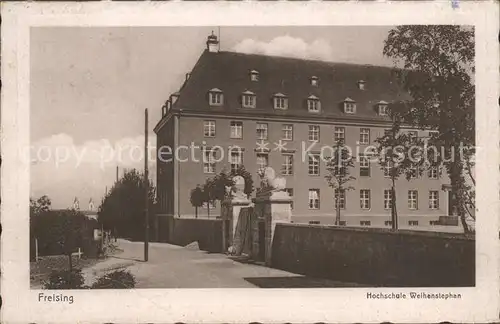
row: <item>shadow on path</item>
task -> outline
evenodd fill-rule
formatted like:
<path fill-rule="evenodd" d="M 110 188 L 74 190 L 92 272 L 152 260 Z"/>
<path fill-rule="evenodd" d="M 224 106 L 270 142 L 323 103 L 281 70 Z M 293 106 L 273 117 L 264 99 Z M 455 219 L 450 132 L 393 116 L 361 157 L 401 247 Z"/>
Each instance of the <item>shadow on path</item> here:
<path fill-rule="evenodd" d="M 144 262 L 144 261 L 145 260 L 136 258 L 128 257 L 111 256 L 108 258 L 113 258 L 123 260 L 131 261 Z"/>
<path fill-rule="evenodd" d="M 363 287 L 365 286 L 355 283 L 351 283 L 334 281 L 326 279 L 306 277 L 307 276 L 288 276 L 284 277 L 254 277 L 242 278 L 260 288 L 332 288 L 336 287 L 340 288 L 353 287 Z"/>

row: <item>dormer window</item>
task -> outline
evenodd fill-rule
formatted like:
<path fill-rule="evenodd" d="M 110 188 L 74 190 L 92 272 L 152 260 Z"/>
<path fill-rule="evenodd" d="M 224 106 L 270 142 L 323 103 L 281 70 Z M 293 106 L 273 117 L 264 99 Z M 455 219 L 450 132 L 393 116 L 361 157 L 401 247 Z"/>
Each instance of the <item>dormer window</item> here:
<path fill-rule="evenodd" d="M 321 109 L 319 98 L 313 95 L 312 95 L 307 98 L 308 111 L 310 112 L 319 113 Z"/>
<path fill-rule="evenodd" d="M 344 101 L 344 113 L 353 114 L 356 112 L 356 103 L 353 99 L 349 98 L 346 98 Z"/>
<path fill-rule="evenodd" d="M 387 116 L 388 114 L 387 110 L 388 104 L 388 103 L 384 101 L 379 101 L 377 105 L 378 109 L 378 115 L 381 116 Z"/>
<path fill-rule="evenodd" d="M 255 82 L 259 80 L 259 72 L 255 70 L 251 70 L 253 71 L 250 71 L 250 77 L 251 81 L 255 81 Z"/>
<path fill-rule="evenodd" d="M 255 108 L 256 106 L 256 96 L 253 92 L 249 91 L 245 91 L 242 95 L 242 107 L 245 108 Z"/>
<path fill-rule="evenodd" d="M 288 99 L 285 95 L 281 93 L 278 93 L 274 95 L 274 109 L 279 109 L 284 110 L 288 109 Z"/>
<path fill-rule="evenodd" d="M 360 90 L 364 90 L 365 89 L 365 85 L 366 81 L 362 80 L 359 80 L 358 83 L 358 87 Z"/>
<path fill-rule="evenodd" d="M 313 86 L 318 86 L 318 77 L 314 76 L 313 75 L 310 79 L 310 84 Z"/>
<path fill-rule="evenodd" d="M 223 104 L 223 93 L 220 89 L 216 88 L 214 88 L 209 91 L 209 102 L 211 106 L 222 106 Z"/>

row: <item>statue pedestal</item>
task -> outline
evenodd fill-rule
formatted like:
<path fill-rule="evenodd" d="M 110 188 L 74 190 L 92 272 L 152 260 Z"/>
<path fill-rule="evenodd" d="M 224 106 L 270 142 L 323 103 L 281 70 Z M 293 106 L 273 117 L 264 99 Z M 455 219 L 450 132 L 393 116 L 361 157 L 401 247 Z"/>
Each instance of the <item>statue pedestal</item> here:
<path fill-rule="evenodd" d="M 236 246 L 240 244 L 241 238 L 237 234 L 237 230 L 238 220 L 242 209 L 250 206 L 251 202 L 249 199 L 241 197 L 234 197 L 226 199 L 223 203 L 223 213 L 222 217 L 223 221 L 223 244 L 225 251 L 230 246 Z M 229 231 L 225 228 L 228 226 L 229 227 Z M 225 234 L 229 232 L 228 236 Z"/>
<path fill-rule="evenodd" d="M 276 225 L 279 223 L 291 223 L 291 204 L 292 200 L 288 193 L 284 191 L 268 191 L 266 192 L 259 192 L 255 200 L 256 206 L 258 206 L 262 213 L 264 219 L 265 227 L 264 233 L 265 237 L 265 263 L 267 266 L 271 266 L 272 254 L 272 246 Z"/>

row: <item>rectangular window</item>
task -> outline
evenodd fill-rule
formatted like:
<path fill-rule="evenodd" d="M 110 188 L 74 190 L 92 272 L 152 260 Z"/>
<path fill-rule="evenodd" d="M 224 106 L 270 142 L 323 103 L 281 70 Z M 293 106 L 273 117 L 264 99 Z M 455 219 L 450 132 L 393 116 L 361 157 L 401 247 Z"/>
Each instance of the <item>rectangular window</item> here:
<path fill-rule="evenodd" d="M 309 220 L 308 224 L 313 225 L 319 225 L 320 223 L 320 221 L 314 220 L 310 221 Z"/>
<path fill-rule="evenodd" d="M 257 123 L 256 129 L 257 135 L 257 139 L 260 140 L 267 140 L 268 138 L 268 124 L 266 123 Z"/>
<path fill-rule="evenodd" d="M 238 121 L 231 121 L 230 124 L 230 138 L 237 139 L 241 139 L 243 136 L 243 123 Z"/>
<path fill-rule="evenodd" d="M 283 157 L 283 162 L 281 170 L 282 175 L 293 175 L 293 155 L 289 154 L 284 154 Z"/>
<path fill-rule="evenodd" d="M 216 124 L 214 120 L 205 120 L 203 125 L 204 135 L 206 137 L 215 137 Z"/>
<path fill-rule="evenodd" d="M 391 163 L 389 161 L 385 161 L 383 169 L 384 173 L 384 177 L 388 178 L 391 177 Z"/>
<path fill-rule="evenodd" d="M 360 160 L 360 176 L 369 177 L 370 175 L 370 158 L 364 154 L 360 154 L 359 156 Z"/>
<path fill-rule="evenodd" d="M 222 92 L 210 92 L 210 105 L 215 106 L 219 106 L 223 104 L 223 96 Z"/>
<path fill-rule="evenodd" d="M 438 167 L 434 166 L 433 166 L 428 169 L 428 178 L 431 179 L 438 179 L 439 177 Z"/>
<path fill-rule="evenodd" d="M 360 192 L 360 205 L 361 209 L 367 210 L 370 209 L 370 204 L 371 206 L 370 199 L 370 190 L 366 189 L 361 189 Z"/>
<path fill-rule="evenodd" d="M 320 105 L 319 100 L 315 99 L 308 99 L 308 111 L 311 112 L 319 112 L 320 110 Z"/>
<path fill-rule="evenodd" d="M 342 189 L 340 192 L 340 196 L 338 196 L 339 194 L 339 189 L 335 189 L 334 194 L 334 206 L 335 210 L 337 207 L 336 203 L 337 201 L 337 197 L 339 197 L 339 203 L 340 209 L 345 209 L 346 203 L 345 189 Z"/>
<path fill-rule="evenodd" d="M 439 225 L 439 221 L 437 220 L 431 220 L 433 221 L 429 221 L 429 225 L 434 226 Z"/>
<path fill-rule="evenodd" d="M 230 164 L 231 170 L 232 172 L 236 172 L 243 162 L 243 154 L 241 151 L 237 150 L 235 151 L 231 151 L 230 156 Z"/>
<path fill-rule="evenodd" d="M 408 193 L 408 208 L 411 210 L 417 210 L 418 208 L 418 191 L 416 190 L 409 190 Z"/>
<path fill-rule="evenodd" d="M 435 210 L 435 209 L 439 209 L 439 195 L 438 191 L 429 191 L 429 208 Z"/>
<path fill-rule="evenodd" d="M 294 193 L 293 188 L 285 188 L 285 192 L 287 192 L 290 197 L 291 199 L 292 197 L 290 208 L 291 206 L 292 211 L 293 209 L 293 195 Z"/>
<path fill-rule="evenodd" d="M 341 220 L 339 224 L 341 226 L 346 226 L 346 221 L 345 220 Z"/>
<path fill-rule="evenodd" d="M 318 189 L 309 189 L 309 209 L 319 209 L 320 207 L 320 190 Z"/>
<path fill-rule="evenodd" d="M 257 156 L 257 164 L 258 168 L 264 168 L 268 166 L 269 164 L 269 158 L 268 154 L 264 153 L 258 153 Z"/>
<path fill-rule="evenodd" d="M 334 132 L 334 140 L 336 144 L 339 141 L 343 141 L 345 144 L 345 128 L 343 127 L 335 127 Z"/>
<path fill-rule="evenodd" d="M 387 189 L 385 190 L 384 191 L 384 209 L 389 210 L 392 208 L 392 191 L 391 189 Z"/>
<path fill-rule="evenodd" d="M 283 124 L 282 127 L 282 139 L 285 140 L 293 140 L 293 125 L 291 124 Z"/>
<path fill-rule="evenodd" d="M 363 226 L 371 226 L 371 221 L 360 221 L 360 225 Z"/>
<path fill-rule="evenodd" d="M 345 113 L 351 113 L 351 114 L 355 113 L 356 109 L 356 104 L 351 102 L 348 102 L 344 103 L 344 109 Z"/>
<path fill-rule="evenodd" d="M 216 208 L 216 202 L 214 201 L 212 202 L 208 202 L 210 203 L 205 202 L 202 204 L 202 208 L 207 209 L 208 209 L 208 206 L 211 210 L 212 209 Z"/>
<path fill-rule="evenodd" d="M 255 95 L 243 95 L 242 98 L 242 106 L 245 108 L 255 108 L 256 106 L 256 99 Z"/>
<path fill-rule="evenodd" d="M 369 144 L 370 142 L 370 129 L 368 128 L 361 128 L 360 131 L 360 144 Z"/>
<path fill-rule="evenodd" d="M 429 138 L 437 138 L 439 136 L 439 132 L 437 131 L 429 131 L 428 134 L 429 134 Z"/>
<path fill-rule="evenodd" d="M 286 110 L 288 107 L 288 99 L 285 97 L 275 97 L 274 100 L 274 107 L 275 109 L 279 109 Z"/>
<path fill-rule="evenodd" d="M 320 139 L 320 127 L 317 125 L 309 125 L 309 129 L 308 136 L 309 141 L 319 141 Z"/>
<path fill-rule="evenodd" d="M 211 149 L 206 149 L 204 150 L 204 154 L 203 165 L 204 173 L 209 174 L 215 173 L 215 158 L 216 151 Z"/>
<path fill-rule="evenodd" d="M 418 226 L 419 224 L 419 222 L 415 220 L 409 220 L 408 223 L 409 226 Z"/>
<path fill-rule="evenodd" d="M 387 116 L 387 105 L 383 104 L 379 104 L 378 109 L 379 115 L 382 116 Z"/>
<path fill-rule="evenodd" d="M 392 226 L 392 221 L 384 221 L 384 225 L 387 226 Z"/>
<path fill-rule="evenodd" d="M 314 176 L 320 175 L 320 155 L 318 154 L 309 154 L 308 159 L 308 174 L 311 175 L 316 175 Z"/>
<path fill-rule="evenodd" d="M 416 131 L 409 131 L 408 134 L 408 138 L 410 143 L 415 143 L 417 139 L 418 135 L 418 132 Z"/>
<path fill-rule="evenodd" d="M 413 179 L 417 178 L 418 176 L 418 168 L 415 166 L 410 166 L 409 169 L 410 178 Z"/>

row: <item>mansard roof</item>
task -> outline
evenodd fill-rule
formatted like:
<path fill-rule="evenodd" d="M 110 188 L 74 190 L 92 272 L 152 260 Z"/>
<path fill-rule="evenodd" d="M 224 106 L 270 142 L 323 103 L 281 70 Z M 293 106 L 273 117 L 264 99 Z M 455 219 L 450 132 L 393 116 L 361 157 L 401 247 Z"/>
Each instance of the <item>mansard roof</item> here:
<path fill-rule="evenodd" d="M 217 111 L 237 114 L 241 109 L 241 95 L 246 91 L 252 91 L 256 96 L 256 108 L 243 110 L 245 114 L 272 115 L 319 118 L 343 118 L 366 120 L 386 120 L 388 118 L 377 114 L 377 104 L 382 101 L 390 102 L 410 99 L 409 95 L 399 86 L 394 69 L 389 67 L 328 62 L 271 56 L 225 52 L 212 53 L 204 51 L 181 89 L 179 98 L 173 106 L 173 110 L 180 109 L 184 111 L 205 112 Z M 221 90 L 224 95 L 224 104 L 218 107 L 210 107 L 207 94 L 215 88 Z M 323 107 L 319 114 L 311 114 L 307 108 L 307 98 L 312 95 L 319 97 Z M 273 98 L 278 94 L 282 94 L 288 98 L 288 109 L 276 111 L 273 107 Z M 346 98 L 351 98 L 357 105 L 356 114 L 346 114 L 343 109 L 343 104 Z M 252 70 L 259 70 L 259 81 L 252 81 L 247 74 Z M 314 76 L 321 80 L 317 86 L 311 86 L 310 79 Z M 359 80 L 364 80 L 366 87 L 363 91 L 358 85 Z"/>

